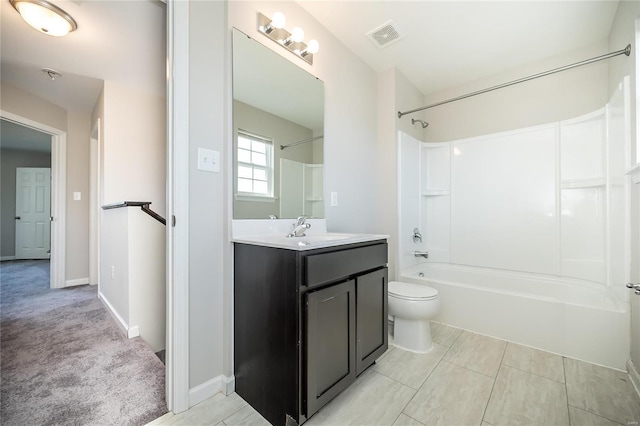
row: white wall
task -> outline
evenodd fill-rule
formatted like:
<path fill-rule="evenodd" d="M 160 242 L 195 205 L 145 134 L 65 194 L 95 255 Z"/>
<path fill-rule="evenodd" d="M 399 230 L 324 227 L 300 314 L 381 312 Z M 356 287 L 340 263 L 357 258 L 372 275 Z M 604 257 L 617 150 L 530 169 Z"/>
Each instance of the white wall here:
<path fill-rule="evenodd" d="M 67 114 L 68 119 L 67 156 L 67 181 L 66 204 L 67 208 L 66 237 L 67 253 L 73 253 L 73 256 L 66 256 L 66 272 L 67 280 L 77 280 L 84 283 L 89 283 L 89 164 L 89 141 L 91 129 L 90 114 L 86 112 L 69 110 Z M 73 200 L 74 192 L 80 192 L 81 200 Z"/>
<path fill-rule="evenodd" d="M 152 201 L 151 208 L 162 216 L 165 216 L 166 170 L 166 99 L 131 88 L 112 81 L 105 81 L 103 90 L 104 102 L 104 117 L 102 122 L 104 154 L 102 158 L 104 176 L 103 203 L 108 204 L 123 201 Z"/>
<path fill-rule="evenodd" d="M 632 52 L 630 57 L 622 56 L 608 61 L 609 73 L 608 86 L 609 92 L 613 93 L 618 83 L 624 75 L 631 76 L 631 137 L 632 147 L 630 155 L 631 160 L 636 156 L 636 149 L 638 142 L 638 107 L 637 103 L 640 99 L 638 93 L 637 66 L 639 58 L 637 58 L 636 21 L 640 21 L 640 2 L 634 1 L 621 1 L 619 5 L 612 27 L 609 39 L 609 47 L 611 51 L 623 49 L 628 44 L 632 44 Z M 631 205 L 630 214 L 631 234 L 630 238 L 631 248 L 629 279 L 635 283 L 640 282 L 640 184 L 635 184 L 631 190 Z M 631 352 L 630 357 L 637 370 L 640 366 L 640 296 L 631 295 Z"/>
<path fill-rule="evenodd" d="M 2 94 L 0 101 L 0 109 L 17 115 L 67 132 L 67 155 L 66 162 L 67 168 L 66 191 L 67 196 L 66 205 L 66 281 L 88 282 L 89 271 L 88 258 L 89 237 L 88 226 L 88 214 L 89 150 L 88 143 L 90 135 L 89 115 L 79 111 L 69 111 L 63 108 L 6 83 L 2 82 L 0 90 Z M 81 191 L 84 198 L 80 201 L 73 201 L 73 191 Z"/>
<path fill-rule="evenodd" d="M 231 104 L 230 57 L 231 32 L 227 30 L 227 3 L 220 1 L 196 1 L 189 4 L 190 34 L 189 89 L 189 130 L 190 134 L 189 155 L 190 161 L 189 182 L 189 386 L 193 392 L 196 387 L 211 384 L 219 375 L 232 376 L 231 357 L 231 278 L 231 244 L 228 237 L 228 224 L 231 219 L 228 215 L 232 181 L 227 179 L 232 135 L 230 117 Z M 199 147 L 221 152 L 221 173 L 212 173 L 197 170 L 197 151 Z"/>
<path fill-rule="evenodd" d="M 608 69 L 607 60 L 545 77 L 426 110 L 423 115 L 430 124 L 424 133 L 425 140 L 429 142 L 447 141 L 488 134 L 573 118 L 590 112 L 602 107 L 609 99 L 607 87 Z M 454 88 L 425 96 L 424 105 L 438 102 L 583 60 L 609 52 L 607 42 L 604 40 L 599 43 L 538 62 L 532 63 Z M 413 115 L 406 115 L 401 120 L 410 120 Z"/>

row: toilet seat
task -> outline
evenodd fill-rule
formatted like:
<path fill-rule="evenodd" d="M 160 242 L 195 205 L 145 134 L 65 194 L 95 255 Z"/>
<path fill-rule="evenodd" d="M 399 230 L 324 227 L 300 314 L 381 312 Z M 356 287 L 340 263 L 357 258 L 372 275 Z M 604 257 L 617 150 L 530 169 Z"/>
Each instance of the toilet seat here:
<path fill-rule="evenodd" d="M 400 299 L 407 300 L 432 300 L 438 298 L 438 291 L 430 287 L 418 284 L 409 283 L 394 281 L 388 283 L 388 290 L 389 296 Z"/>

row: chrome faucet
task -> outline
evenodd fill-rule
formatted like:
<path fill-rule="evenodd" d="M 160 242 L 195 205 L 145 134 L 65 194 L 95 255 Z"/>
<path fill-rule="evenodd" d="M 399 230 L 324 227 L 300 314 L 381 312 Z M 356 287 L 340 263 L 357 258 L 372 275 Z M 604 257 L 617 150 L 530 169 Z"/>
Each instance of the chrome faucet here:
<path fill-rule="evenodd" d="M 422 236 L 418 228 L 414 228 L 412 237 L 413 241 L 413 242 L 417 244 L 422 242 Z"/>
<path fill-rule="evenodd" d="M 297 222 L 294 226 L 292 232 L 287 235 L 287 238 L 300 237 L 304 237 L 305 235 L 305 231 L 311 227 L 311 223 L 306 223 L 307 216 L 302 216 L 298 217 Z"/>

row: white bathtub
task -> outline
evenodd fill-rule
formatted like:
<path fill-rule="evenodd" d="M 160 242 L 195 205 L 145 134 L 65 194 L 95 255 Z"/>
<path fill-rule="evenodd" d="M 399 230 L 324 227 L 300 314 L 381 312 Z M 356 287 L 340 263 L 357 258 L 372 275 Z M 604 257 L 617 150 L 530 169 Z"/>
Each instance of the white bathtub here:
<path fill-rule="evenodd" d="M 518 343 L 562 355 L 626 371 L 626 365 L 629 355 L 629 321 L 628 304 L 618 300 L 608 287 L 588 281 L 441 263 L 424 263 L 401 272 L 398 280 L 426 285 L 438 289 L 442 304 L 441 313 L 433 320 L 446 324 L 482 334 Z"/>

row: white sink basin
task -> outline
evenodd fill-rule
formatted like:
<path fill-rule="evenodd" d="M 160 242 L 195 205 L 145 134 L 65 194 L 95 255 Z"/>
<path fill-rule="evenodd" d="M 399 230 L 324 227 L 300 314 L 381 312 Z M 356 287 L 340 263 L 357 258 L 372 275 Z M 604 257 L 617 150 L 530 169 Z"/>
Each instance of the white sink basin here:
<path fill-rule="evenodd" d="M 251 236 L 235 238 L 234 241 L 239 242 L 298 250 L 303 250 L 347 244 L 372 240 L 381 239 L 385 239 L 389 236 L 384 235 L 341 233 L 320 233 L 314 234 L 312 233 L 302 237 L 287 237 L 283 235 L 271 235 Z"/>

